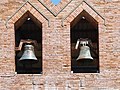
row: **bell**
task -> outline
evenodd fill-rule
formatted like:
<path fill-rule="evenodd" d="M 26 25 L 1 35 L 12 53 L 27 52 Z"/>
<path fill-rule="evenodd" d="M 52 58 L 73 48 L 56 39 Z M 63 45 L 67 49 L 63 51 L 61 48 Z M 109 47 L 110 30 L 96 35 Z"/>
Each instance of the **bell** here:
<path fill-rule="evenodd" d="M 24 47 L 24 51 L 22 56 L 19 60 L 19 62 L 24 63 L 36 63 L 38 60 L 35 55 L 34 53 L 34 49 L 33 45 L 25 45 Z"/>
<path fill-rule="evenodd" d="M 81 43 L 79 43 L 83 46 L 80 47 L 80 51 L 79 55 L 77 59 L 78 60 L 82 59 L 83 60 L 84 59 L 89 60 L 93 60 L 93 59 L 90 52 L 90 48 L 87 46 L 88 42 L 89 41 L 81 41 Z"/>

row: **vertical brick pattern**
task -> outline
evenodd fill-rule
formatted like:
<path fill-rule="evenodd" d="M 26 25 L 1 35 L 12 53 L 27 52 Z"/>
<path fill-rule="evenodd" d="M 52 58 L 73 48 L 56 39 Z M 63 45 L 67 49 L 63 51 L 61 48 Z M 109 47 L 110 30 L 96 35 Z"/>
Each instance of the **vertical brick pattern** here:
<path fill-rule="evenodd" d="M 120 1 L 118 0 L 86 0 L 91 6 L 93 8 L 98 12 L 105 18 L 105 22 L 101 18 L 101 17 L 92 10 L 88 5 L 83 2 L 80 6 L 76 7 L 78 4 L 82 2 L 82 0 L 73 0 L 71 3 L 70 0 L 61 0 L 61 4 L 60 2 L 57 6 L 55 6 L 49 1 L 51 0 L 44 1 L 46 0 L 40 0 L 49 8 L 45 8 L 38 0 L 30 0 L 30 3 L 35 7 L 33 7 L 28 3 L 26 3 L 26 5 L 22 7 L 21 6 L 27 1 L 25 0 L 4 0 L 0 2 L 0 35 L 0 90 L 83 90 L 81 89 L 88 90 L 120 90 L 120 45 L 119 47 L 120 39 Z M 71 70 L 71 56 L 70 37 L 70 23 L 79 15 L 82 10 L 86 10 L 97 22 L 98 20 L 99 27 L 98 25 L 99 33 L 99 43 L 100 63 L 100 73 L 72 73 Z M 36 17 L 38 21 L 42 23 L 42 40 L 43 53 L 42 51 L 43 61 L 42 59 L 43 65 L 43 73 L 39 75 L 25 74 L 27 75 L 20 75 L 15 73 L 15 53 L 14 49 L 15 45 L 14 23 L 28 10 Z M 55 14 L 59 12 L 67 3 L 69 3 L 56 17 L 48 11 L 48 9 L 55 13 Z M 9 17 L 15 13 L 16 11 L 16 13 L 6 24 L 6 22 Z M 17 13 L 16 10 L 21 7 L 21 8 Z M 36 10 L 38 10 L 43 13 L 41 14 Z M 46 17 L 50 20 L 45 20 L 47 19 L 44 17 Z M 62 25 L 63 22 L 63 27 Z M 49 24 L 50 26 L 47 25 Z"/>

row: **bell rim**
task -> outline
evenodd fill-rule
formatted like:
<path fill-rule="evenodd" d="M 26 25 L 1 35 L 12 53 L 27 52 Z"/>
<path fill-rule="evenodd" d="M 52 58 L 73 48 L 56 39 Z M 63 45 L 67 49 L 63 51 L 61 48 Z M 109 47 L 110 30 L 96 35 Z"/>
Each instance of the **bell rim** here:
<path fill-rule="evenodd" d="M 77 61 L 80 60 L 95 60 L 92 58 L 84 58 L 86 57 L 82 58 L 76 59 Z"/>

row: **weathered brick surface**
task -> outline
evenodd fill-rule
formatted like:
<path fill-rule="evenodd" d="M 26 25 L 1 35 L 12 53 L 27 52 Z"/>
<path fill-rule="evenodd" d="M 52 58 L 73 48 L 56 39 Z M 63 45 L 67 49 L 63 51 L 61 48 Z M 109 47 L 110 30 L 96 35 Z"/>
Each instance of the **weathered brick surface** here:
<path fill-rule="evenodd" d="M 93 11 L 86 3 L 81 0 L 61 0 L 61 3 L 56 6 L 51 3 L 50 0 L 29 0 L 30 2 L 29 4 L 28 2 L 22 7 L 21 6 L 27 1 L 25 0 L 0 0 L 0 56 L 0 90 L 120 90 L 120 34 L 120 0 L 85 0 L 94 9 Z M 83 11 L 81 10 L 85 10 L 99 23 L 99 47 L 100 61 L 99 59 L 100 65 L 100 73 L 78 73 L 76 74 L 71 72 L 71 58 L 70 53 L 71 55 L 70 44 L 70 23 Z M 42 22 L 43 44 L 43 69 L 43 73 L 39 75 L 33 75 L 29 74 L 25 75 L 20 75 L 15 73 L 15 45 L 14 24 L 28 9 L 33 15 L 33 16 L 37 18 L 37 22 Z M 104 19 L 101 18 L 94 10 L 96 10 Z M 42 1 L 44 5 L 42 5 L 39 1 Z M 51 11 L 57 16 L 55 16 L 49 11 Z M 19 11 L 16 10 L 20 8 L 21 8 Z M 46 6 L 47 8 L 43 7 Z"/>

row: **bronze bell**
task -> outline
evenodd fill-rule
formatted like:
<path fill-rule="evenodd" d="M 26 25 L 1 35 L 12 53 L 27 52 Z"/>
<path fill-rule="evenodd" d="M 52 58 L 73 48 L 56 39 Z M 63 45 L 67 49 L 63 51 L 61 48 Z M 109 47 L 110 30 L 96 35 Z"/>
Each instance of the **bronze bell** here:
<path fill-rule="evenodd" d="M 89 46 L 87 46 L 88 42 L 89 41 L 80 41 L 81 47 L 80 48 L 80 52 L 78 57 L 77 60 L 82 60 L 80 59 L 84 60 L 83 59 L 89 60 L 93 60 L 93 59 L 91 55 Z M 78 44 L 77 43 L 77 45 L 78 45 Z"/>
<path fill-rule="evenodd" d="M 34 46 L 32 45 L 25 45 L 24 47 L 24 51 L 22 56 L 19 60 L 19 62 L 26 63 L 36 63 L 38 60 L 35 55 L 34 50 Z"/>

